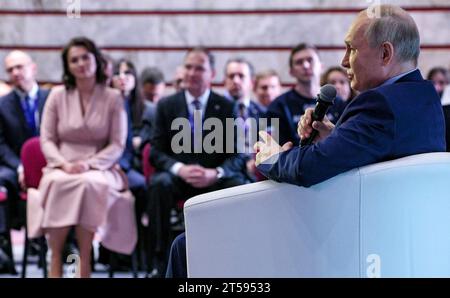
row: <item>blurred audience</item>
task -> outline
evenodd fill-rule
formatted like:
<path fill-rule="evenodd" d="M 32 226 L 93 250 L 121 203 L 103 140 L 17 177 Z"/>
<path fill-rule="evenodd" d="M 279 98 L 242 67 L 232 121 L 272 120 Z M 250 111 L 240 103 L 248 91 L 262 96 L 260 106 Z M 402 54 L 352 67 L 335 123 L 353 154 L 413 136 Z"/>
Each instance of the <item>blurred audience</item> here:
<path fill-rule="evenodd" d="M 256 97 L 256 99 L 263 107 L 267 108 L 273 100 L 281 94 L 282 88 L 279 76 L 275 70 L 270 69 L 265 71 L 257 73 L 255 77 L 254 89 L 254 93 Z"/>
<path fill-rule="evenodd" d="M 70 229 L 74 226 L 79 250 L 79 260 L 77 273 L 78 277 L 90 277 L 91 267 L 90 261 L 94 234 L 101 226 L 102 244 L 110 250 L 130 255 L 136 244 L 136 230 L 134 210 L 134 198 L 128 190 L 128 181 L 117 163 L 124 150 L 127 132 L 127 120 L 121 96 L 119 92 L 105 86 L 106 78 L 104 71 L 104 63 L 99 50 L 90 39 L 79 37 L 71 40 L 63 49 L 62 56 L 64 86 L 53 87 L 44 109 L 41 128 L 41 147 L 47 161 L 38 190 L 28 192 L 27 210 L 28 222 L 28 234 L 30 238 L 38 237 L 45 232 L 51 250 L 50 277 L 62 277 L 62 254 L 65 241 Z"/>
<path fill-rule="evenodd" d="M 131 61 L 124 59 L 120 59 L 114 66 L 114 74 L 112 80 L 112 86 L 120 91 L 122 95 L 126 100 L 131 117 L 133 140 L 132 142 L 135 149 L 140 148 L 142 142 L 141 133 L 143 126 L 142 118 L 146 107 L 144 100 L 139 89 L 138 79 L 136 69 L 134 65 Z"/>
<path fill-rule="evenodd" d="M 142 102 L 142 98 L 138 86 L 138 78 L 137 78 L 134 64 L 130 60 L 121 59 L 114 65 L 112 83 L 114 88 L 120 90 L 124 101 L 124 105 L 127 115 L 128 129 L 125 149 L 119 161 L 120 168 L 126 173 L 128 181 L 128 185 L 135 198 L 135 208 L 139 237 L 139 256 L 142 256 L 144 236 L 146 234 L 140 220 L 145 210 L 147 194 L 147 185 L 146 180 L 142 173 L 141 156 L 140 148 L 142 140 L 141 133 L 143 127 L 142 118 L 146 108 L 146 104 Z M 99 261 L 103 263 L 107 263 L 109 259 L 109 253 L 101 247 L 99 257 Z M 130 259 L 123 256 L 119 260 L 119 263 L 122 259 L 124 266 L 130 264 Z M 141 124 L 133 124 L 134 117 L 140 117 Z M 135 110 L 133 115 L 133 107 L 139 106 L 139 109 Z M 140 130 L 135 128 L 141 126 Z"/>
<path fill-rule="evenodd" d="M 164 76 L 162 72 L 159 68 L 155 67 L 147 67 L 142 71 L 141 76 L 141 85 L 143 98 L 147 101 L 151 102 L 156 104 L 163 96 L 165 91 L 165 83 Z"/>
<path fill-rule="evenodd" d="M 230 58 L 226 63 L 225 68 L 225 79 L 224 83 L 226 92 L 234 104 L 234 116 L 243 120 L 244 127 L 242 134 L 239 128 L 237 132 L 237 138 L 245 138 L 237 145 L 244 144 L 242 150 L 238 151 L 245 160 L 246 167 L 241 170 L 246 173 L 248 181 L 252 182 L 256 181 L 256 172 L 255 161 L 253 151 L 253 144 L 257 141 L 258 123 L 259 118 L 263 116 L 264 111 L 261 106 L 251 99 L 254 79 L 254 67 L 250 62 L 242 58 Z M 256 127 L 252 125 L 252 119 L 256 120 L 254 123 Z"/>
<path fill-rule="evenodd" d="M 336 88 L 337 94 L 343 101 L 348 102 L 356 96 L 356 91 L 351 89 L 350 82 L 348 78 L 346 70 L 339 66 L 335 66 L 327 69 L 322 76 L 321 81 L 321 86 L 328 84 L 332 84 Z"/>
<path fill-rule="evenodd" d="M 450 84 L 450 77 L 449 70 L 446 69 L 442 67 L 433 67 L 429 72 L 427 76 L 427 80 L 429 80 L 433 83 L 436 90 L 440 98 L 442 98 L 443 93 L 446 86 Z"/>
<path fill-rule="evenodd" d="M 105 85 L 108 86 L 112 86 L 112 80 L 114 73 L 114 60 L 109 54 L 102 52 L 102 56 L 104 60 L 104 72 L 107 78 L 105 82 Z"/>
<path fill-rule="evenodd" d="M 270 104 L 267 111 L 266 116 L 271 121 L 270 128 L 276 131 L 271 119 L 278 119 L 279 123 L 279 143 L 282 145 L 288 142 L 292 142 L 295 146 L 299 145 L 300 139 L 297 133 L 297 128 L 298 122 L 307 108 L 314 107 L 316 103 L 316 97 L 319 93 L 320 89 L 320 77 L 322 66 L 318 51 L 312 44 L 301 43 L 292 49 L 289 58 L 290 73 L 297 81 L 295 87 L 281 95 Z M 337 122 L 345 107 L 345 103 L 337 97 L 334 104 L 327 112 L 327 116 L 333 123 Z"/>
<path fill-rule="evenodd" d="M 203 147 L 203 137 L 209 133 L 209 129 L 202 130 L 202 118 L 205 122 L 210 118 L 218 119 L 224 129 L 219 143 L 225 146 L 227 133 L 226 118 L 233 118 L 233 104 L 228 100 L 210 90 L 212 81 L 215 75 L 214 62 L 214 57 L 207 49 L 195 48 L 188 52 L 184 60 L 185 75 L 184 79 L 185 89 L 171 96 L 164 98 L 158 103 L 150 159 L 156 171 L 151 178 L 149 189 L 150 194 L 149 215 L 151 231 L 151 252 L 155 257 L 155 275 L 160 276 L 164 274 L 167 262 L 169 249 L 172 236 L 171 232 L 170 213 L 179 200 L 183 201 L 198 194 L 238 185 L 245 183 L 244 173 L 238 171 L 244 167 L 242 159 L 236 153 L 220 153 L 225 151 L 223 147 L 210 153 L 204 152 L 208 149 Z M 172 130 L 173 121 L 180 117 L 189 120 L 189 133 L 178 142 L 173 142 L 175 136 L 180 134 L 184 127 Z M 195 115 L 200 115 L 200 119 L 195 120 Z"/>

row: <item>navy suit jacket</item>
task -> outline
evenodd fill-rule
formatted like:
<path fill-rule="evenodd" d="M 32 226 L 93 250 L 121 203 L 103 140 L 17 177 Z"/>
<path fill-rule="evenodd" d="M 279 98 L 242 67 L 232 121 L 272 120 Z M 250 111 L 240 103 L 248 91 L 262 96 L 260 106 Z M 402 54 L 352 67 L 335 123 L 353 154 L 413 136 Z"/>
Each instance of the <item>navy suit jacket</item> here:
<path fill-rule="evenodd" d="M 446 151 L 445 136 L 445 125 L 440 100 L 431 83 L 424 80 L 418 70 L 398 79 L 394 84 L 377 87 L 362 93 L 349 103 L 332 133 L 325 139 L 313 145 L 301 147 L 297 147 L 273 157 L 277 161 L 272 164 L 261 164 L 257 168 L 269 178 L 277 181 L 290 183 L 307 187 L 323 181 L 348 170 L 370 164 L 421 153 Z"/>
<path fill-rule="evenodd" d="M 180 92 L 160 100 L 157 105 L 155 125 L 151 142 L 152 146 L 150 156 L 150 160 L 153 166 L 159 171 L 169 171 L 172 166 L 177 162 L 182 162 L 186 164 L 198 164 L 207 168 L 215 168 L 221 166 L 224 170 L 224 178 L 229 178 L 238 176 L 243 178 L 243 173 L 238 169 L 242 169 L 245 161 L 235 153 L 206 153 L 203 149 L 201 153 L 186 153 L 184 152 L 177 154 L 172 150 L 171 145 L 172 138 L 180 131 L 171 129 L 172 121 L 177 118 L 181 117 L 186 119 L 190 118 L 186 101 L 184 91 Z M 220 120 L 224 129 L 223 134 L 223 150 L 226 151 L 226 119 L 229 118 L 233 119 L 233 103 L 221 96 L 211 91 L 207 104 L 205 112 L 204 119 L 211 118 L 216 118 Z M 204 138 L 210 131 L 203 131 Z"/>
<path fill-rule="evenodd" d="M 31 131 L 27 124 L 21 104 L 19 95 L 14 90 L 9 93 L 0 99 L 0 164 L 7 166 L 15 171 L 20 163 L 20 153 L 22 146 L 32 135 Z M 39 89 L 38 92 L 39 103 L 38 112 L 40 120 L 41 118 L 42 112 L 49 90 Z"/>

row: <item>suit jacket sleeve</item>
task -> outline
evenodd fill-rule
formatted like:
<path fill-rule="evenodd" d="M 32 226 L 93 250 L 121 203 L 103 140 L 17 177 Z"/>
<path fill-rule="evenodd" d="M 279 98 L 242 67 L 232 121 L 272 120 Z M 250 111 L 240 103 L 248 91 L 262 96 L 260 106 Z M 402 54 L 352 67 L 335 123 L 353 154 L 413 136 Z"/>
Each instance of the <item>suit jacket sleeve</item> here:
<path fill-rule="evenodd" d="M 5 131 L 3 115 L 0 115 L 0 160 L 2 164 L 7 166 L 15 170 L 19 165 L 21 161 L 20 162 L 20 157 L 13 151 L 7 143 L 5 137 Z M 3 106 L 0 112 L 1 113 L 7 112 L 8 111 L 3 111 Z M 4 100 L 6 99 L 1 99 Z"/>
<path fill-rule="evenodd" d="M 142 140 L 140 147 L 141 151 L 145 145 L 151 140 L 153 136 L 155 111 L 156 108 L 153 106 L 146 106 L 146 107 L 143 114 L 142 121 L 143 125 L 142 129 L 139 134 Z"/>
<path fill-rule="evenodd" d="M 258 169 L 269 178 L 274 180 L 308 187 L 351 169 L 373 163 L 387 158 L 391 149 L 395 131 L 395 117 L 383 95 L 375 91 L 370 91 L 359 97 L 357 102 L 351 105 L 346 112 L 342 124 L 337 126 L 328 138 L 310 146 L 297 147 L 273 157 L 273 164 L 259 164 Z"/>
<path fill-rule="evenodd" d="M 282 106 L 286 104 L 284 100 L 280 97 L 270 105 L 268 109 L 265 114 L 268 121 L 268 126 L 271 130 L 271 134 L 276 135 L 274 134 L 278 133 L 278 144 L 282 145 L 289 141 L 296 143 L 296 141 L 292 136 L 291 129 L 292 131 L 290 120 L 288 120 Z M 274 121 L 274 119 L 278 119 L 278 122 Z"/>
<path fill-rule="evenodd" d="M 224 174 L 223 178 L 228 178 L 245 175 L 247 170 L 246 166 L 246 162 L 251 158 L 249 154 L 243 153 L 238 153 L 237 142 L 237 137 L 238 133 L 236 129 L 234 131 L 234 142 L 233 140 L 234 148 L 234 153 L 229 153 L 226 158 L 220 166 L 224 170 Z M 233 111 L 233 105 L 230 105 L 230 110 L 226 112 L 229 118 L 233 118 L 237 117 Z M 229 133 L 225 132 L 224 144 L 228 143 L 227 142 L 226 138 Z M 225 129 L 227 124 L 224 124 Z"/>
<path fill-rule="evenodd" d="M 126 172 L 127 172 L 131 169 L 133 164 L 134 150 L 132 142 L 132 130 L 130 129 L 130 125 L 129 120 L 127 123 L 128 127 L 128 131 L 126 139 L 126 143 L 124 151 L 120 159 L 119 160 L 119 164 L 122 169 Z"/>

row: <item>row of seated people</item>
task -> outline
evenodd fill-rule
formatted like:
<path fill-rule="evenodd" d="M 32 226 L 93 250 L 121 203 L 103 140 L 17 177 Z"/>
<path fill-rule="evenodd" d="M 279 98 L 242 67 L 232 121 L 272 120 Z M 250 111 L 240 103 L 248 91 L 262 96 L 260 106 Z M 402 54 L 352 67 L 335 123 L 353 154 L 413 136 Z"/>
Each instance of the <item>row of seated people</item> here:
<path fill-rule="evenodd" d="M 195 126 L 195 110 L 202 111 L 203 119 L 217 118 L 225 129 L 227 117 L 279 119 L 279 143 L 291 141 L 298 146 L 297 123 L 306 108 L 313 106 L 320 87 L 321 62 L 316 48 L 307 44 L 300 44 L 293 49 L 289 59 L 290 73 L 298 80 L 294 88 L 277 97 L 270 79 L 277 78 L 275 73 L 267 74 L 266 106 L 251 101 L 254 73 L 253 67 L 246 59 L 232 58 L 225 65 L 225 83 L 226 93 L 224 98 L 210 89 L 214 73 L 214 56 L 205 49 L 193 49 L 184 57 L 182 90 L 155 105 L 141 99 L 135 67 L 130 61 L 122 60 L 112 64 L 112 75 L 108 76 L 108 64 L 93 42 L 85 38 L 75 38 L 63 50 L 64 86 L 54 88 L 48 97 L 48 91 L 40 89 L 35 81 L 36 65 L 26 53 L 14 50 L 5 58 L 5 67 L 16 88 L 0 101 L 1 123 L 0 127 L 2 159 L 0 183 L 8 192 L 10 226 L 17 227 L 23 225 L 17 213 L 18 190 L 23 182 L 23 172 L 20 165 L 19 152 L 25 140 L 40 133 L 42 148 L 48 163 L 38 191 L 31 193 L 28 205 L 34 226 L 29 227 L 29 236 L 36 237 L 45 231 L 52 254 L 50 276 L 62 276 L 62 252 L 70 227 L 74 227 L 80 255 L 80 276 L 90 276 L 90 262 L 93 236 L 100 228 L 102 236 L 102 245 L 113 251 L 130 254 L 137 241 L 137 235 L 148 236 L 148 245 L 140 248 L 148 263 L 143 267 L 160 277 L 165 271 L 172 234 L 170 228 L 171 211 L 177 202 L 201 193 L 255 181 L 257 177 L 250 143 L 244 144 L 246 154 L 237 154 L 235 150 L 229 153 L 205 153 L 202 147 L 196 154 L 196 142 L 173 144 L 178 132 L 172 128 L 175 119 L 182 117 Z M 327 115 L 335 123 L 345 108 L 345 100 L 349 101 L 354 95 L 342 70 L 336 67 L 325 73 L 327 80 L 322 82 L 335 84 L 339 97 Z M 152 145 L 150 160 L 157 171 L 148 182 L 142 174 L 141 156 L 143 147 L 149 141 Z M 226 144 L 228 132 L 224 130 L 219 137 L 223 139 L 214 141 L 219 144 Z M 104 87 L 111 84 L 121 92 Z M 200 136 L 205 137 L 208 131 L 202 131 Z"/>

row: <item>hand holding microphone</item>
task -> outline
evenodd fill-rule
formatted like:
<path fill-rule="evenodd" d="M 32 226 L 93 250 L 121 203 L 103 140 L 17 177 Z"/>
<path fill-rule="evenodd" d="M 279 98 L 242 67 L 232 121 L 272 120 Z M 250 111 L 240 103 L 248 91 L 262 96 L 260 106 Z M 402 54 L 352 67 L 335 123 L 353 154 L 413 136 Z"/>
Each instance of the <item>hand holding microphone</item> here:
<path fill-rule="evenodd" d="M 336 94 L 336 90 L 334 86 L 330 84 L 322 86 L 318 95 L 316 105 L 314 109 L 311 108 L 306 110 L 304 115 L 301 118 L 298 125 L 298 133 L 301 139 L 301 146 L 310 145 L 315 141 L 320 140 L 324 138 L 330 134 L 334 127 L 334 126 L 328 119 L 325 115 L 329 107 L 333 105 Z M 319 138 L 316 140 L 317 136 Z"/>

